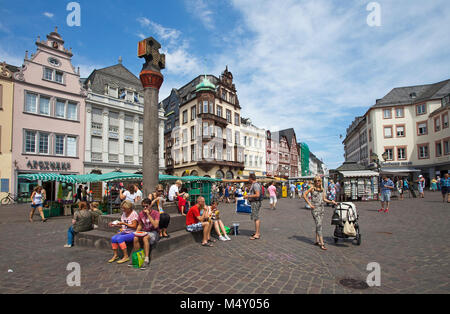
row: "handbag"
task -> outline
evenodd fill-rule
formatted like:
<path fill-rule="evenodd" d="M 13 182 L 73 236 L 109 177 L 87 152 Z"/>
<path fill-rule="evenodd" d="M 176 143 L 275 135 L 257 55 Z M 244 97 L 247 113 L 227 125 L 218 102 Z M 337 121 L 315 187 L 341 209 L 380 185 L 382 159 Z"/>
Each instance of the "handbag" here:
<path fill-rule="evenodd" d="M 356 231 L 354 227 L 353 223 L 349 223 L 347 220 L 344 225 L 344 228 L 343 233 L 348 236 L 352 237 L 356 236 Z"/>
<path fill-rule="evenodd" d="M 132 256 L 132 264 L 134 268 L 139 268 L 143 265 L 145 258 L 145 254 L 143 249 L 141 249 L 133 253 Z"/>

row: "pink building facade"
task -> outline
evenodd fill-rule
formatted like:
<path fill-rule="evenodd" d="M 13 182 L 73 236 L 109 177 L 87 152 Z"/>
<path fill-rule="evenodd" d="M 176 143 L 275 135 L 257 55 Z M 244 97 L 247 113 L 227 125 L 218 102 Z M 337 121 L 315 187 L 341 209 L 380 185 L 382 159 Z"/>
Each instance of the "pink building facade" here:
<path fill-rule="evenodd" d="M 83 174 L 84 155 L 85 105 L 86 91 L 81 87 L 79 71 L 74 68 L 71 61 L 72 52 L 65 48 L 63 39 L 56 30 L 48 35 L 46 40 L 36 39 L 37 52 L 28 57 L 27 51 L 22 68 L 15 74 L 12 152 L 12 185 L 15 193 L 26 193 L 37 184 L 43 184 L 43 182 L 28 182 L 17 177 L 21 174 L 40 173 Z M 57 189 L 57 183 L 45 183 L 44 187 L 47 191 L 48 199 L 56 199 Z"/>

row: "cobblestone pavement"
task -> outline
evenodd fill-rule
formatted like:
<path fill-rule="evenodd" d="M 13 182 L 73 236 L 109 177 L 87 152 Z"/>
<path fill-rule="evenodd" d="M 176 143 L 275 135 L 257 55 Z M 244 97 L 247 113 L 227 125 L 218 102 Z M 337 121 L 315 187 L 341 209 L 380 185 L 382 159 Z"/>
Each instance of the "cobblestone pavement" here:
<path fill-rule="evenodd" d="M 277 211 L 270 210 L 268 200 L 264 201 L 262 208 L 262 236 L 260 240 L 249 241 L 253 226 L 248 216 L 236 215 L 232 204 L 221 205 L 221 217 L 229 225 L 234 221 L 239 221 L 241 234 L 226 242 L 217 242 L 213 248 L 202 247 L 197 243 L 152 260 L 150 269 L 144 271 L 131 269 L 124 265 L 111 265 L 106 262 L 111 256 L 109 252 L 79 247 L 63 248 L 70 219 L 66 217 L 53 218 L 45 223 L 40 222 L 37 215 L 34 223 L 27 222 L 28 206 L 0 206 L 0 293 L 235 293 L 274 294 L 323 293 L 450 293 L 450 248 L 447 243 L 450 233 L 450 204 L 442 203 L 439 193 L 427 193 L 425 199 L 409 199 L 393 201 L 390 214 L 378 213 L 379 202 L 358 203 L 362 241 L 361 246 L 352 245 L 351 241 L 334 243 L 332 236 L 334 228 L 330 224 L 332 213 L 331 207 L 327 207 L 324 222 L 324 235 L 328 251 L 323 251 L 314 244 L 314 223 L 310 212 L 304 208 L 304 202 L 300 200 L 283 199 L 279 201 Z M 365 281 L 370 272 L 366 268 L 369 262 L 378 262 L 381 267 L 381 286 L 358 290 L 344 287 L 338 282 L 342 279 L 349 278 Z M 66 283 L 66 276 L 71 272 L 65 269 L 70 261 L 81 264 L 81 287 L 69 287 Z"/>

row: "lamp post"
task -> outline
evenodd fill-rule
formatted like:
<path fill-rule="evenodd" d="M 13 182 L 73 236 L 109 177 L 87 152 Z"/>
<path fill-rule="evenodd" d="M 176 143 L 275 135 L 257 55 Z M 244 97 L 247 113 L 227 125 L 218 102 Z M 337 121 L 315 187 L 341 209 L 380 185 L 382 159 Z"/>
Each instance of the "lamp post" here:
<path fill-rule="evenodd" d="M 159 182 L 159 149 L 163 149 L 159 147 L 159 125 L 158 121 L 159 117 L 159 91 L 164 79 L 160 71 L 165 68 L 165 55 L 158 52 L 162 45 L 152 37 L 143 40 L 138 43 L 138 57 L 146 59 L 140 74 L 140 79 L 144 89 L 144 116 L 143 123 L 144 127 L 143 140 L 143 185 L 144 195 L 148 195 Z"/>

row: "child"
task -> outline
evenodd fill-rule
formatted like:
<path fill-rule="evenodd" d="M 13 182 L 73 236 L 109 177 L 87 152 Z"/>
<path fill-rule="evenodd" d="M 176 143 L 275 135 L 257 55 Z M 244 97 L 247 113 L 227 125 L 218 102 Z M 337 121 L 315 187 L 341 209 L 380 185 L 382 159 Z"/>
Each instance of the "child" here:
<path fill-rule="evenodd" d="M 189 194 L 187 193 L 185 193 L 180 196 L 178 196 L 178 204 L 179 212 L 183 215 L 181 216 L 186 216 L 187 213 L 189 209 L 189 200 L 188 202 Z"/>
<path fill-rule="evenodd" d="M 217 202 L 214 201 L 210 207 L 208 207 L 209 215 L 214 225 L 215 230 L 221 241 L 229 241 L 231 240 L 228 236 L 225 230 L 223 222 L 220 219 L 220 211 L 219 211 L 217 206 L 218 206 Z M 223 235 L 222 237 L 221 232 L 222 230 Z"/>

